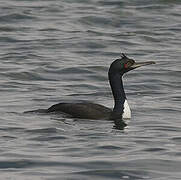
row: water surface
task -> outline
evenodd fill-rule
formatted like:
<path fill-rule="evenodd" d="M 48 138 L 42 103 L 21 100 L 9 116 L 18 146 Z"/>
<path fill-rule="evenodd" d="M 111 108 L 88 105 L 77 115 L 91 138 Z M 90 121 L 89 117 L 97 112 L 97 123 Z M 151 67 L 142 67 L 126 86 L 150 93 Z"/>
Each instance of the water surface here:
<path fill-rule="evenodd" d="M 45 179 L 49 180 L 62 179 L 68 180 L 93 179 L 125 179 L 138 180 L 142 179 L 169 180 L 180 179 L 181 155 L 181 135 L 180 110 L 181 98 L 180 94 L 181 86 L 180 80 L 181 74 L 180 52 L 181 44 L 181 20 L 181 4 L 179 0 L 133 0 L 113 0 L 83 0 L 65 0 L 61 1 L 55 0 L 48 1 L 20 0 L 8 0 L 0 5 L 0 90 L 1 94 L 0 103 L 0 144 L 0 174 L 1 179 L 25 180 L 32 179 Z M 111 108 L 113 104 L 112 96 L 107 77 L 108 67 L 113 60 L 120 57 L 120 52 L 125 52 L 130 57 L 138 61 L 153 60 L 158 64 L 135 70 L 124 76 L 124 82 L 128 100 L 132 111 L 132 119 L 127 122 L 128 126 L 123 130 L 113 128 L 114 122 L 103 121 L 70 119 L 60 115 L 23 114 L 23 111 L 48 107 L 63 100 L 86 100 L 102 104 Z"/>

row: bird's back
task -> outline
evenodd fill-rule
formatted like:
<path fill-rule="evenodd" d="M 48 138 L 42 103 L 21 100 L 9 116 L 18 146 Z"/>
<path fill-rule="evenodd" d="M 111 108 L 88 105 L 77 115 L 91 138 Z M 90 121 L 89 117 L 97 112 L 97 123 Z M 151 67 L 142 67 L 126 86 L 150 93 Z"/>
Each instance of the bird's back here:
<path fill-rule="evenodd" d="M 48 113 L 53 112 L 58 112 L 62 113 L 62 112 L 72 116 L 72 117 L 84 119 L 109 119 L 110 116 L 112 112 L 112 110 L 102 105 L 97 104 L 93 103 L 58 103 L 60 104 L 56 104 L 47 109 L 47 111 Z"/>

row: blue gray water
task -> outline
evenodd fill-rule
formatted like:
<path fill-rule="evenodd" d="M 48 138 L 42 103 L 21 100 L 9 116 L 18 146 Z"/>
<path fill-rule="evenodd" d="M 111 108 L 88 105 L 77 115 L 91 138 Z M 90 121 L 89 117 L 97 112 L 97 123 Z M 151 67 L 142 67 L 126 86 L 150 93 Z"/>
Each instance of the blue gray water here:
<path fill-rule="evenodd" d="M 109 180 L 125 179 L 134 180 L 146 179 L 163 180 L 171 180 L 180 179 L 181 175 L 181 67 L 180 59 L 181 39 L 181 0 L 61 0 L 6 0 L 0 4 L 0 126 L 0 179 L 25 180 L 39 179 L 52 180 L 90 180 L 94 179 Z M 140 61 L 154 60 L 158 64 L 138 69 L 124 76 L 124 82 L 128 100 L 132 113 L 132 118 L 124 130 L 115 130 L 113 122 L 89 120 L 89 121 L 68 118 L 58 115 L 23 114 L 24 111 L 41 108 L 46 108 L 63 100 L 86 100 L 112 107 L 112 96 L 107 77 L 108 67 L 113 60 L 119 57 L 121 52 L 125 52 L 130 57 Z"/>

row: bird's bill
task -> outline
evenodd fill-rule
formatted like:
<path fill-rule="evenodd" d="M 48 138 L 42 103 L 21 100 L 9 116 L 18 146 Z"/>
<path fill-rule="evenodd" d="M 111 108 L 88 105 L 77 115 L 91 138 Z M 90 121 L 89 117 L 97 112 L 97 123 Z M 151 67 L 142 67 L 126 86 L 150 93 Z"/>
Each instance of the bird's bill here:
<path fill-rule="evenodd" d="M 149 61 L 145 62 L 136 62 L 130 67 L 133 69 L 144 66 L 153 64 L 157 64 L 153 61 Z"/>

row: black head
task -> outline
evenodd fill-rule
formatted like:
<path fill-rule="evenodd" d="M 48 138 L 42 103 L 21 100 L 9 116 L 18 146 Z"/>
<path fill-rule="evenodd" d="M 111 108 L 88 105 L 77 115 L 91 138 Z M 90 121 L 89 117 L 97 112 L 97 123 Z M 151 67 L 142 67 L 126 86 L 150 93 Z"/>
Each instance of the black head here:
<path fill-rule="evenodd" d="M 111 67 L 110 65 L 109 73 L 113 74 L 115 73 L 117 74 L 118 72 L 121 76 L 122 75 L 127 72 L 136 68 L 147 65 L 151 64 L 155 64 L 155 62 L 154 61 L 140 62 L 139 63 L 135 62 L 135 60 L 129 58 L 123 53 L 122 52 L 121 57 L 120 59 L 116 59 L 116 60 L 112 62 Z"/>

